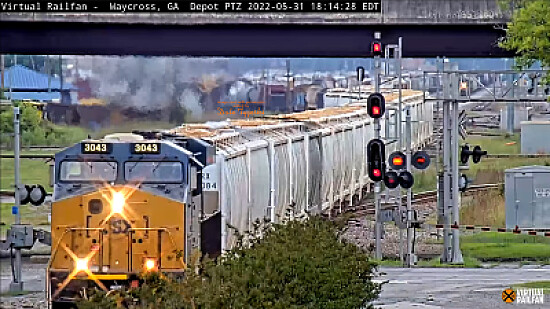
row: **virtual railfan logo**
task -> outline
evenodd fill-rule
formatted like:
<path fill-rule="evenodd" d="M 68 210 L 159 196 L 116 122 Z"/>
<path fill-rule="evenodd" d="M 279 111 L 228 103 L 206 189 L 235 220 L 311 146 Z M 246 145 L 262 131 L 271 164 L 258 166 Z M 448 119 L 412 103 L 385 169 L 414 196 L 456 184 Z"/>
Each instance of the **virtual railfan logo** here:
<path fill-rule="evenodd" d="M 507 303 L 527 304 L 531 304 L 536 305 L 544 304 L 544 289 L 540 288 L 519 288 L 517 289 L 507 289 L 502 292 L 502 300 Z"/>

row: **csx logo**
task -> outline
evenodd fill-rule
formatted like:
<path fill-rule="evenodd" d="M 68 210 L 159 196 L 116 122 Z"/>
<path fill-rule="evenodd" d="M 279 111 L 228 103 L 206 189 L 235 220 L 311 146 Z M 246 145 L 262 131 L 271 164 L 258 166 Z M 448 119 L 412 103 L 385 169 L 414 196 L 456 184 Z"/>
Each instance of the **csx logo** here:
<path fill-rule="evenodd" d="M 131 226 L 126 220 L 122 219 L 113 219 L 115 220 L 111 220 L 111 232 L 114 234 L 126 234 Z"/>
<path fill-rule="evenodd" d="M 535 196 L 538 198 L 550 198 L 550 188 L 539 188 L 535 189 Z"/>

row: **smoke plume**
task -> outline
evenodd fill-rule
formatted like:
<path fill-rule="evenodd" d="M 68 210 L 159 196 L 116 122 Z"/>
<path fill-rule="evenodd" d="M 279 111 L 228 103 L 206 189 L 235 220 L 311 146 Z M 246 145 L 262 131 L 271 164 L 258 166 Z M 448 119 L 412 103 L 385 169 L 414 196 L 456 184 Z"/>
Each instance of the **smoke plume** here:
<path fill-rule="evenodd" d="M 113 104 L 121 106 L 133 107 L 143 111 L 149 111 L 163 109 L 169 106 L 178 105 L 189 110 L 196 116 L 201 114 L 202 110 L 200 99 L 200 95 L 196 90 L 202 77 L 206 75 L 213 75 L 226 80 L 230 75 L 226 70 L 228 60 L 219 58 L 151 57 L 134 56 L 124 57 L 100 57 L 94 56 L 91 60 L 91 69 L 93 78 L 92 89 L 95 96 L 106 100 L 108 104 Z"/>

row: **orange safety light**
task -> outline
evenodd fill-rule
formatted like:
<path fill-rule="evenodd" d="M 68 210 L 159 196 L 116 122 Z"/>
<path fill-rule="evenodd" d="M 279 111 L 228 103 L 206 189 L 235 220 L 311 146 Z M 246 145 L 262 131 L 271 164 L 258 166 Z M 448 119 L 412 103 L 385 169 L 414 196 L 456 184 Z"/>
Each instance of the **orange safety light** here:
<path fill-rule="evenodd" d="M 401 151 L 397 151 L 392 153 L 391 153 L 389 157 L 389 164 L 392 169 L 396 170 L 400 170 L 405 168 L 406 166 L 407 159 L 404 153 L 400 152 Z"/>

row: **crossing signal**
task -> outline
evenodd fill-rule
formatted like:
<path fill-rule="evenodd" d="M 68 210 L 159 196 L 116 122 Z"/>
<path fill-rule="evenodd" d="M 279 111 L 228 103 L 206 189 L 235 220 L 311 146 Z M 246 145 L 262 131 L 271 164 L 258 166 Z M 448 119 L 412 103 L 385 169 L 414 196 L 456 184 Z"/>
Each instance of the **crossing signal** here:
<path fill-rule="evenodd" d="M 411 164 L 416 168 L 420 170 L 424 170 L 425 169 L 429 166 L 431 161 L 429 156 L 426 152 L 422 151 L 418 151 L 413 155 Z"/>
<path fill-rule="evenodd" d="M 388 160 L 390 167 L 394 170 L 400 170 L 405 168 L 406 166 L 406 155 L 400 151 L 396 151 L 396 152 L 391 153 Z"/>
<path fill-rule="evenodd" d="M 382 45 L 380 41 L 373 41 L 371 47 L 371 51 L 373 56 L 381 56 L 382 54 Z"/>
<path fill-rule="evenodd" d="M 385 169 L 385 146 L 382 140 L 378 139 L 374 139 L 369 142 L 367 146 L 368 174 L 370 179 L 374 181 L 380 181 L 384 179 Z"/>
<path fill-rule="evenodd" d="M 479 163 L 481 159 L 482 156 L 487 155 L 487 151 L 482 150 L 480 146 L 478 145 L 474 147 L 473 151 L 471 150 L 470 149 L 468 145 L 463 145 L 462 147 L 461 145 L 460 159 L 463 164 L 465 164 L 468 162 L 470 154 L 472 157 L 472 161 L 475 163 Z"/>
<path fill-rule="evenodd" d="M 385 111 L 385 100 L 384 96 L 380 93 L 373 93 L 368 97 L 367 102 L 367 111 L 370 117 L 375 118 L 381 118 L 383 115 Z"/>
<path fill-rule="evenodd" d="M 469 160 L 469 156 L 473 154 L 472 150 L 471 152 L 468 145 L 463 145 L 462 147 L 461 145 L 460 159 L 462 164 L 467 164 L 468 160 Z"/>
<path fill-rule="evenodd" d="M 40 206 L 44 201 L 46 197 L 47 193 L 43 186 L 39 185 L 29 185 L 25 184 L 24 187 L 19 190 L 20 200 L 20 204 L 23 205 L 30 203 L 35 206 Z"/>
<path fill-rule="evenodd" d="M 483 151 L 480 146 L 475 146 L 473 151 L 472 158 L 473 162 L 475 163 L 479 163 L 481 159 L 481 156 L 486 155 L 487 155 L 487 151 Z"/>
<path fill-rule="evenodd" d="M 406 171 L 402 171 L 399 175 L 399 183 L 402 188 L 407 189 L 411 188 L 413 186 L 414 182 L 414 178 L 412 174 L 410 172 Z"/>
<path fill-rule="evenodd" d="M 400 180 L 398 175 L 397 173 L 393 171 L 390 171 L 386 173 L 384 180 L 385 186 L 390 189 L 398 188 Z"/>
<path fill-rule="evenodd" d="M 461 174 L 459 178 L 459 189 L 461 192 L 465 192 L 467 188 L 472 181 L 464 174 Z"/>

